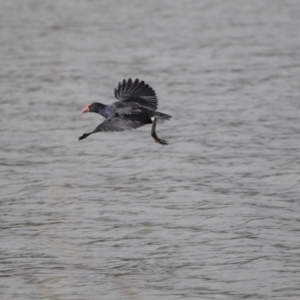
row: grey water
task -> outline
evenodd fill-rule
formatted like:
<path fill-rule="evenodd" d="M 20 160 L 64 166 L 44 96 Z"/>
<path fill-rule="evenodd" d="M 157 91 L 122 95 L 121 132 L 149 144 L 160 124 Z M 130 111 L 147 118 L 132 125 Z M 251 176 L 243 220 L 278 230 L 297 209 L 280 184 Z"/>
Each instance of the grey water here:
<path fill-rule="evenodd" d="M 0 132 L 1 136 L 0 179 L 0 299 L 55 299 L 59 300 L 96 299 L 137 299 L 141 300 L 164 299 L 299 299 L 300 295 L 300 65 L 300 1 L 172 0 L 130 1 L 13 0 L 0 2 Z M 128 78 L 144 80 L 155 89 L 159 99 L 159 110 L 173 116 L 172 121 L 157 125 L 158 136 L 171 144 L 164 147 L 152 141 L 149 125 L 134 131 L 95 134 L 79 142 L 78 136 L 95 128 L 104 118 L 95 114 L 80 114 L 88 103 L 96 101 L 108 104 L 114 102 L 113 90 L 120 81 Z"/>

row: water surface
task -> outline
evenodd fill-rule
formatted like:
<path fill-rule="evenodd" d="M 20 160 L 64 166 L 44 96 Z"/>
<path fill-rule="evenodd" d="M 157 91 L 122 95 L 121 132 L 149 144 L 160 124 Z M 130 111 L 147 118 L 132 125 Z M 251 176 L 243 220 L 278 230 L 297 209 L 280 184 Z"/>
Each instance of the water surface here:
<path fill-rule="evenodd" d="M 144 1 L 58 1 L 17 0 L 0 2 L 0 72 L 1 148 L 0 291 L 1 299 L 144 299 L 300 299 L 299 173 L 300 45 L 300 7 L 298 1 Z M 150 127 L 122 133 L 99 133 L 79 142 L 78 137 L 98 125 L 103 119 L 95 114 L 80 115 L 81 108 L 94 101 L 113 103 L 113 90 L 119 81 L 130 77 L 143 79 L 156 90 L 160 102 L 159 110 L 173 116 L 172 121 L 158 126 L 158 135 L 171 144 L 163 148 L 150 138 Z"/>

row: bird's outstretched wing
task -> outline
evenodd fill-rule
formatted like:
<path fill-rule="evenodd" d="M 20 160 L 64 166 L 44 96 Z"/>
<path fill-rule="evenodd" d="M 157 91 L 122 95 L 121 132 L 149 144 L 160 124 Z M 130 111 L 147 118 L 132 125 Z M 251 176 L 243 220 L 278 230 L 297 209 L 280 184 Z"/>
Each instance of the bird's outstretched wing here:
<path fill-rule="evenodd" d="M 97 132 L 114 131 L 122 131 L 135 129 L 151 123 L 151 118 L 150 120 L 149 114 L 146 109 L 141 108 L 137 106 L 135 109 L 129 111 L 126 109 L 121 112 L 116 112 L 104 121 L 98 126 L 97 126 L 95 130 L 91 132 L 83 134 L 79 139 L 80 140 L 84 139 L 90 135 Z"/>
<path fill-rule="evenodd" d="M 128 115 L 124 114 L 120 115 L 119 113 L 115 113 L 115 114 L 108 118 L 99 125 L 94 131 L 95 132 L 112 131 L 122 131 L 135 129 L 145 125 L 150 122 L 149 121 L 149 116 L 146 114 L 141 114 L 141 113 L 137 115 L 133 114 L 134 115 Z"/>
<path fill-rule="evenodd" d="M 124 78 L 123 83 L 119 83 L 118 88 L 115 89 L 115 96 L 119 101 L 130 102 L 135 102 L 146 107 L 156 110 L 158 105 L 158 100 L 155 91 L 147 84 L 143 81 L 140 82 L 138 78 L 133 82 L 131 78 L 130 77 L 127 82 Z"/>

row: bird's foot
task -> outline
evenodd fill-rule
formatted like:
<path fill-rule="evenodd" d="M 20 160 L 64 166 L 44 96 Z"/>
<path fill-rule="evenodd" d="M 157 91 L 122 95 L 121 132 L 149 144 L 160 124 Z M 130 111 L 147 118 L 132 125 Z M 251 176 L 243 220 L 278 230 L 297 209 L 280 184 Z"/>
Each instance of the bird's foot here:
<path fill-rule="evenodd" d="M 152 122 L 153 122 L 152 124 L 151 135 L 155 141 L 156 142 L 164 146 L 164 145 L 168 145 L 168 142 L 165 140 L 158 138 L 158 137 L 155 130 L 156 126 L 157 123 L 156 118 L 152 118 Z"/>
<path fill-rule="evenodd" d="M 156 141 L 154 142 L 156 142 L 164 146 L 169 144 L 168 143 L 166 140 L 165 140 L 158 138 L 154 140 Z"/>

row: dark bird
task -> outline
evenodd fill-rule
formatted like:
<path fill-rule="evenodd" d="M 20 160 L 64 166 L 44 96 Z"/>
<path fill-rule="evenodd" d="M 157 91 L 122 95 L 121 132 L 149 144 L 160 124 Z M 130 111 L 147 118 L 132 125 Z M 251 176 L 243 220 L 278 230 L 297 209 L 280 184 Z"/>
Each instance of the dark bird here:
<path fill-rule="evenodd" d="M 94 131 L 84 134 L 78 139 L 80 140 L 84 139 L 90 135 L 97 132 L 112 131 L 118 131 L 131 130 L 148 124 L 152 124 L 151 135 L 156 142 L 162 145 L 167 145 L 168 141 L 158 138 L 156 131 L 156 124 L 160 121 L 169 120 L 172 116 L 157 111 L 158 101 L 155 91 L 147 84 L 143 81 L 128 79 L 128 81 L 124 80 L 118 86 L 115 90 L 115 96 L 118 101 L 108 105 L 103 105 L 105 104 L 95 102 L 90 104 L 83 109 L 82 113 L 91 112 L 97 113 L 106 118 Z"/>

